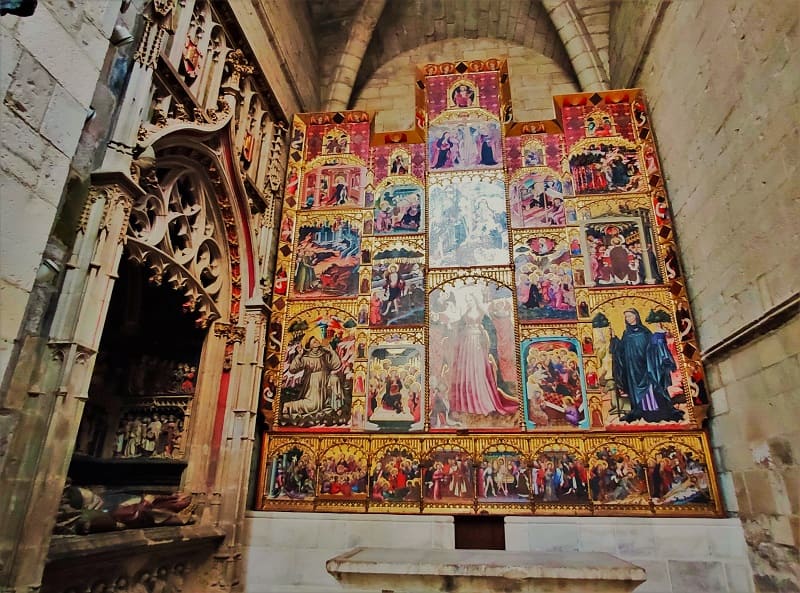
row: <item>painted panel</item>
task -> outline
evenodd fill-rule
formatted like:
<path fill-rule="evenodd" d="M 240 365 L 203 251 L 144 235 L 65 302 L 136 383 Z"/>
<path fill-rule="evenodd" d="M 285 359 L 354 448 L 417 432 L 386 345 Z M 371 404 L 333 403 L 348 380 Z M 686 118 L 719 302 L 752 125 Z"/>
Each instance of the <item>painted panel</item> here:
<path fill-rule="evenodd" d="M 471 505 L 475 494 L 475 477 L 472 459 L 468 453 L 457 448 L 445 447 L 440 447 L 431 452 L 424 466 L 423 489 L 423 498 L 426 503 L 457 505 Z"/>
<path fill-rule="evenodd" d="M 565 446 L 552 445 L 542 448 L 533 455 L 532 468 L 532 488 L 533 498 L 537 505 L 564 505 L 589 504 L 589 473 L 585 462 L 580 452 Z"/>
<path fill-rule="evenodd" d="M 282 378 L 280 420 L 281 426 L 304 428 L 342 427 L 349 425 L 353 386 L 353 366 L 355 343 L 354 320 L 333 310 L 312 309 L 292 319 L 286 329 L 290 336 L 285 353 Z"/>
<path fill-rule="evenodd" d="M 560 176 L 550 169 L 543 166 L 529 169 L 523 170 L 510 186 L 510 202 L 512 226 L 516 228 L 529 228 L 563 226 L 567 224 L 566 204 L 563 184 Z"/>
<path fill-rule="evenodd" d="M 306 173 L 304 180 L 301 208 L 305 210 L 313 210 L 343 207 L 364 207 L 364 179 L 366 175 L 366 168 L 358 165 L 340 164 L 332 165 L 319 167 Z"/>
<path fill-rule="evenodd" d="M 515 234 L 514 255 L 515 277 L 516 284 L 519 322 L 523 323 L 532 322 L 577 322 L 576 301 L 570 252 L 563 233 Z"/>
<path fill-rule="evenodd" d="M 435 172 L 477 169 L 495 169 L 502 168 L 502 140 L 499 122 L 488 119 L 473 119 L 458 117 L 444 120 L 430 126 L 428 142 L 429 152 L 429 170 Z"/>
<path fill-rule="evenodd" d="M 424 287 L 424 272 L 425 262 L 424 253 L 417 243 L 400 240 L 390 242 L 382 242 L 375 248 L 372 260 L 372 273 L 370 291 L 369 325 L 375 327 L 421 325 L 424 321 L 425 296 Z"/>
<path fill-rule="evenodd" d="M 370 348 L 369 357 L 369 374 L 367 396 L 367 418 L 366 429 L 390 432 L 402 432 L 419 431 L 424 428 L 424 372 L 425 352 L 421 345 L 396 343 L 384 344 Z"/>
<path fill-rule="evenodd" d="M 458 174 L 429 177 L 429 260 L 431 267 L 459 267 L 505 265 L 509 263 L 505 186 L 499 174 Z"/>
<path fill-rule="evenodd" d="M 578 341 L 574 338 L 544 337 L 524 340 L 521 347 L 522 357 L 522 370 L 524 382 L 525 420 L 528 428 L 589 428 L 589 423 L 583 362 Z"/>
<path fill-rule="evenodd" d="M 361 262 L 361 231 L 358 219 L 342 215 L 298 215 L 297 243 L 294 252 L 294 263 L 292 283 L 292 297 L 300 299 L 341 298 L 353 297 L 359 294 L 359 273 Z"/>
<path fill-rule="evenodd" d="M 370 501 L 371 505 L 383 503 L 389 504 L 398 503 L 419 502 L 421 498 L 421 476 L 422 469 L 419 461 L 413 452 L 406 448 L 396 446 L 387 448 L 375 455 L 370 475 Z"/>
<path fill-rule="evenodd" d="M 374 193 L 373 211 L 375 235 L 413 234 L 424 231 L 424 190 L 415 179 L 404 176 L 393 178 L 377 187 Z"/>
<path fill-rule="evenodd" d="M 623 297 L 605 301 L 597 308 L 593 318 L 593 342 L 599 364 L 599 385 L 604 392 L 607 405 L 607 424 L 650 425 L 673 427 L 687 422 L 686 393 L 684 378 L 679 361 L 674 321 L 668 309 L 659 301 L 642 297 Z"/>
<path fill-rule="evenodd" d="M 514 352 L 513 302 L 510 288 L 493 282 L 480 279 L 471 281 L 457 280 L 432 290 L 430 300 L 430 342 L 439 346 L 430 351 L 431 429 L 500 429 L 513 430 L 518 424 L 517 373 Z"/>
<path fill-rule="evenodd" d="M 312 451 L 307 447 L 297 444 L 293 444 L 275 452 L 268 464 L 268 476 L 267 497 L 272 500 L 286 500 L 295 501 L 311 499 L 315 496 L 316 465 Z"/>

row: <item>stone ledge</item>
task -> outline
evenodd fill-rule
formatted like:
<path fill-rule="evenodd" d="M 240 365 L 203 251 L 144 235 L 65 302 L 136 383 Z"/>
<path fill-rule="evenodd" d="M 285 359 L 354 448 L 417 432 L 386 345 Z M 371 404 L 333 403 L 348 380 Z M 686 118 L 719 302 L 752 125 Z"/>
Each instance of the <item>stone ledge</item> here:
<path fill-rule="evenodd" d="M 620 592 L 631 591 L 646 580 L 646 570 L 606 553 L 525 553 L 490 550 L 431 550 L 358 547 L 327 561 L 326 568 L 341 584 L 350 587 L 397 592 L 406 591 L 418 593 L 444 590 L 455 593 L 485 592 L 513 590 L 518 592 L 585 591 L 588 587 L 594 591 Z"/>
<path fill-rule="evenodd" d="M 119 556 L 129 556 L 136 553 L 156 551 L 160 549 L 169 549 L 171 553 L 177 550 L 186 550 L 204 547 L 216 547 L 224 537 L 224 532 L 216 527 L 198 525 L 136 529 L 79 536 L 56 536 L 52 538 L 47 562 L 52 563 L 92 558 Z"/>
<path fill-rule="evenodd" d="M 315 520 L 332 520 L 349 522 L 370 521 L 401 521 L 405 523 L 418 523 L 423 525 L 438 524 L 453 524 L 454 520 L 452 515 L 430 515 L 383 513 L 373 513 L 349 514 L 333 512 L 276 511 L 266 511 L 248 510 L 244 516 L 249 519 L 261 520 L 268 519 L 294 521 L 300 519 Z"/>

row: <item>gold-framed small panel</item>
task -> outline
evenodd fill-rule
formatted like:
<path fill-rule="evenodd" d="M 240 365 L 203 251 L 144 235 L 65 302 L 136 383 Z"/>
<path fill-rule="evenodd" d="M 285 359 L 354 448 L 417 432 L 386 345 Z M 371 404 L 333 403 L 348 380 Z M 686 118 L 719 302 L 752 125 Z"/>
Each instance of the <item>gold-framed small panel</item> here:
<path fill-rule="evenodd" d="M 524 515 L 531 513 L 532 507 L 532 497 L 531 470 L 526 439 L 512 438 L 493 438 L 481 437 L 476 440 L 476 513 L 481 514 Z"/>
<path fill-rule="evenodd" d="M 605 437 L 588 437 L 584 442 L 589 473 L 589 487 L 592 506 L 594 515 L 646 515 L 652 513 L 645 474 L 645 463 L 638 438 L 625 436 Z"/>

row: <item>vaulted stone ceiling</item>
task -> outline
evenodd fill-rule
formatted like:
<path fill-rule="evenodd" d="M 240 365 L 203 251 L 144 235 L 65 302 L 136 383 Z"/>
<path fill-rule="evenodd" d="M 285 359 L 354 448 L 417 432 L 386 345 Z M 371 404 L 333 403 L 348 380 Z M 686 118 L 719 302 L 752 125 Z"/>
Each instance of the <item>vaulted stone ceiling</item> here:
<path fill-rule="evenodd" d="M 342 109 L 351 106 L 353 98 L 377 69 L 401 53 L 441 40 L 491 38 L 533 49 L 557 63 L 585 89 L 609 88 L 608 60 L 610 0 L 306 0 L 320 60 L 320 93 L 323 109 Z"/>

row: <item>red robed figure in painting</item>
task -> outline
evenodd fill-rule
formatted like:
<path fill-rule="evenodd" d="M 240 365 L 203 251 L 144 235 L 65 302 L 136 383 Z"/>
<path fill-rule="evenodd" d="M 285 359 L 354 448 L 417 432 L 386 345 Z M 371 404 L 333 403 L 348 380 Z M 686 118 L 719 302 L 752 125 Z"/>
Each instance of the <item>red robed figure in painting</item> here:
<path fill-rule="evenodd" d="M 514 414 L 517 409 L 517 402 L 504 393 L 497 385 L 495 366 L 490 358 L 489 347 L 489 338 L 482 324 L 484 316 L 488 314 L 483 303 L 479 303 L 478 298 L 473 294 L 468 294 L 466 298 L 467 310 L 461 318 L 462 328 L 459 334 L 453 361 L 450 395 L 450 403 L 451 411 L 485 415 L 495 412 L 504 415 Z"/>

